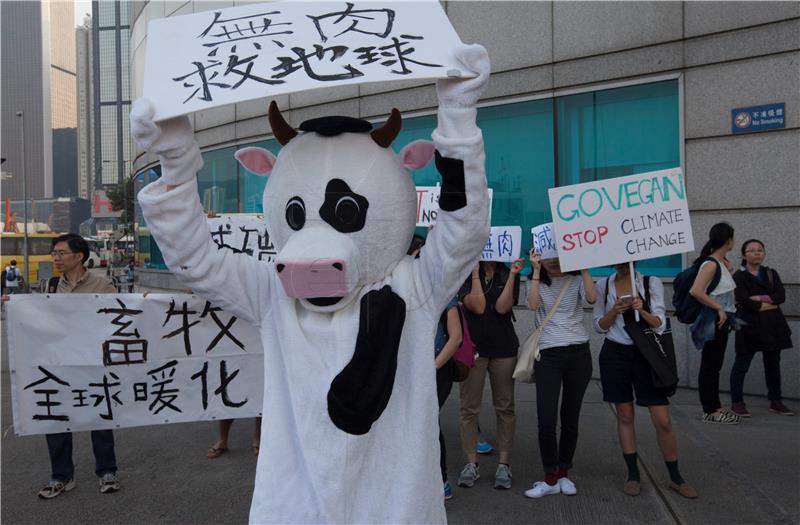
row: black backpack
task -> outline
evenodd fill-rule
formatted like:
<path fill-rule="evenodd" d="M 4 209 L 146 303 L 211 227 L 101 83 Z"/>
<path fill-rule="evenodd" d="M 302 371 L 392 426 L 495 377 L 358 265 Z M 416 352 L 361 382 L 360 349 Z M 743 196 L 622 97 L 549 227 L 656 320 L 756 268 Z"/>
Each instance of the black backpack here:
<path fill-rule="evenodd" d="M 17 280 L 17 270 L 15 266 L 9 266 L 9 269 L 4 273 L 6 273 L 6 277 L 5 278 L 6 282 L 13 282 Z"/>
<path fill-rule="evenodd" d="M 60 277 L 54 276 L 49 279 L 47 287 L 47 293 L 57 293 L 57 290 L 60 279 Z"/>
<path fill-rule="evenodd" d="M 711 257 L 705 257 L 686 269 L 677 274 L 673 282 L 673 294 L 672 303 L 675 310 L 675 316 L 679 322 L 686 324 L 692 324 L 697 318 L 702 308 L 702 304 L 700 303 L 689 293 L 695 281 L 702 263 L 709 260 L 716 263 L 716 271 L 706 291 L 713 291 L 717 286 L 721 279 L 721 270 L 720 263 L 715 259 Z"/>

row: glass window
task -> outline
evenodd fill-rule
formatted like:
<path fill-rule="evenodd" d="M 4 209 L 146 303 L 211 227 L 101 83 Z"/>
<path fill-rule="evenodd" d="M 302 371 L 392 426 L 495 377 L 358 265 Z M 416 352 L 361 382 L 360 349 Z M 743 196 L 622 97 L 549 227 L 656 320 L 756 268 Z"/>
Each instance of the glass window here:
<path fill-rule="evenodd" d="M 239 191 L 241 196 L 239 204 L 239 212 L 244 213 L 263 213 L 262 199 L 263 191 L 267 181 L 267 177 L 253 174 L 237 163 L 237 167 L 240 173 L 239 182 Z M 277 156 L 280 149 L 279 143 L 274 139 L 270 139 L 247 145 L 246 147 L 260 147 L 268 150 Z"/>
<path fill-rule="evenodd" d="M 116 16 L 115 12 L 118 2 L 111 0 L 100 0 L 97 4 L 99 11 L 99 15 L 97 18 L 99 21 L 99 27 L 112 26 L 116 25 Z"/>
<path fill-rule="evenodd" d="M 5 255 L 15 255 L 22 254 L 23 251 L 22 246 L 22 238 L 6 237 L 2 237 L 1 243 L 2 253 Z"/>
<path fill-rule="evenodd" d="M 100 94 L 101 102 L 113 101 L 117 101 L 117 73 L 116 50 L 116 39 L 114 30 L 105 30 L 99 32 L 99 43 L 100 47 L 99 51 L 100 75 L 99 81 L 100 85 Z"/>
<path fill-rule="evenodd" d="M 130 29 L 123 29 L 120 31 L 121 43 L 121 76 L 122 100 L 126 101 L 130 100 L 130 83 L 129 78 L 130 68 L 129 45 L 130 33 Z M 122 11 L 127 12 L 127 5 Z"/>
<path fill-rule="evenodd" d="M 493 191 L 491 224 L 495 226 L 520 225 L 523 231 L 521 253 L 527 253 L 531 242 L 529 233 L 532 227 L 550 220 L 549 204 L 546 189 L 553 186 L 553 132 L 552 101 L 548 99 L 478 109 L 478 123 L 484 135 L 486 159 L 486 172 L 488 184 Z M 436 117 L 432 115 L 404 119 L 403 129 L 394 144 L 397 151 L 410 142 L 420 139 L 430 140 L 432 132 L 436 125 Z M 436 186 L 441 180 L 433 162 L 412 174 L 417 186 Z"/>
<path fill-rule="evenodd" d="M 560 97 L 556 99 L 558 157 L 556 181 L 561 186 L 641 173 L 680 166 L 680 148 L 678 84 L 677 79 L 658 83 L 646 84 Z M 637 262 L 643 272 L 658 275 L 674 275 L 681 265 L 680 254 Z M 610 273 L 609 269 L 598 269 L 597 274 Z"/>
<path fill-rule="evenodd" d="M 230 147 L 208 152 L 203 154 L 204 166 L 197 175 L 199 195 L 203 208 L 206 212 L 225 213 L 237 213 L 239 208 L 238 203 L 239 199 L 237 179 L 238 175 L 238 163 L 234 157 L 235 147 Z"/>
<path fill-rule="evenodd" d="M 558 129 L 558 185 L 568 185 L 680 166 L 678 90 L 677 79 L 653 84 L 647 84 L 561 97 L 557 99 Z"/>
<path fill-rule="evenodd" d="M 102 163 L 101 167 L 102 173 L 102 184 L 116 184 L 118 180 L 117 151 L 116 131 L 117 131 L 116 106 L 101 106 L 101 155 Z"/>

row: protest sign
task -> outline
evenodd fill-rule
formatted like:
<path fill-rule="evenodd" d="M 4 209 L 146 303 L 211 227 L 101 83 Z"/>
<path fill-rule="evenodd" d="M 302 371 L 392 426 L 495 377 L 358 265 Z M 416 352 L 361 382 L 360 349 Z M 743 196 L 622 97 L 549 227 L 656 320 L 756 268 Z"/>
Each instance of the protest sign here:
<path fill-rule="evenodd" d="M 435 224 L 439 208 L 440 186 L 416 186 L 417 198 L 417 204 L 416 227 L 429 227 Z M 489 187 L 489 212 L 491 217 L 493 190 Z"/>
<path fill-rule="evenodd" d="M 676 168 L 549 189 L 549 197 L 561 268 L 565 271 L 622 263 L 692 251 L 694 246 L 684 178 L 680 169 Z"/>
<path fill-rule="evenodd" d="M 533 249 L 541 255 L 541 259 L 549 259 L 558 258 L 558 253 L 555 240 L 552 222 L 533 227 L 531 231 L 532 237 L 532 243 Z"/>
<path fill-rule="evenodd" d="M 481 254 L 480 260 L 487 261 L 512 262 L 519 258 L 519 254 L 521 247 L 521 243 L 522 231 L 520 226 L 502 226 L 491 228 L 490 235 Z"/>
<path fill-rule="evenodd" d="M 212 238 L 219 249 L 228 249 L 236 253 L 243 253 L 251 256 L 261 261 L 273 262 L 276 254 L 276 249 L 271 240 L 262 216 L 258 215 L 233 214 L 229 215 L 220 215 L 207 219 Z"/>
<path fill-rule="evenodd" d="M 205 11 L 196 14 L 155 19 L 149 22 L 144 78 L 144 96 L 154 103 L 156 121 L 183 114 L 248 100 L 311 89 L 379 81 L 437 78 L 462 75 L 452 50 L 461 42 L 438 1 L 425 0 L 410 2 L 346 1 L 276 2 Z"/>
<path fill-rule="evenodd" d="M 180 294 L 68 294 L 40 295 L 14 295 L 8 305 L 9 357 L 14 425 L 16 435 L 66 432 L 217 419 L 256 417 L 261 414 L 263 391 L 263 352 L 258 330 L 253 326 L 224 312 L 197 296 Z"/>

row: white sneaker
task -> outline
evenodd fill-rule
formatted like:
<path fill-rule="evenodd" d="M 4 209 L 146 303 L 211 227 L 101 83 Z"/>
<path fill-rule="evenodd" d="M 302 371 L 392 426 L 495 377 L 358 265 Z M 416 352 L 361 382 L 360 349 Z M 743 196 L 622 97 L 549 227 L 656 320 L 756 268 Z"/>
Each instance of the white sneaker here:
<path fill-rule="evenodd" d="M 577 494 L 577 490 L 575 485 L 572 481 L 565 477 L 563 477 L 558 480 L 558 485 L 562 494 L 569 496 L 573 496 Z"/>
<path fill-rule="evenodd" d="M 555 485 L 549 485 L 545 482 L 541 481 L 539 482 L 535 482 L 532 488 L 524 492 L 524 496 L 531 498 L 539 498 L 548 495 L 555 494 L 559 494 L 561 490 L 559 482 Z"/>

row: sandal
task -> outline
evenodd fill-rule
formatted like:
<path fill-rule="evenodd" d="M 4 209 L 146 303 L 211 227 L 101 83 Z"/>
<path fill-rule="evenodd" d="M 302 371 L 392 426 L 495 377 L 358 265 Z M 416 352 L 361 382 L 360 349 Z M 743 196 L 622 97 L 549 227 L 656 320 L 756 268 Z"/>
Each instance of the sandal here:
<path fill-rule="evenodd" d="M 223 454 L 229 449 L 225 448 L 218 448 L 213 446 L 207 450 L 206 457 L 209 459 L 214 459 L 219 457 Z"/>

